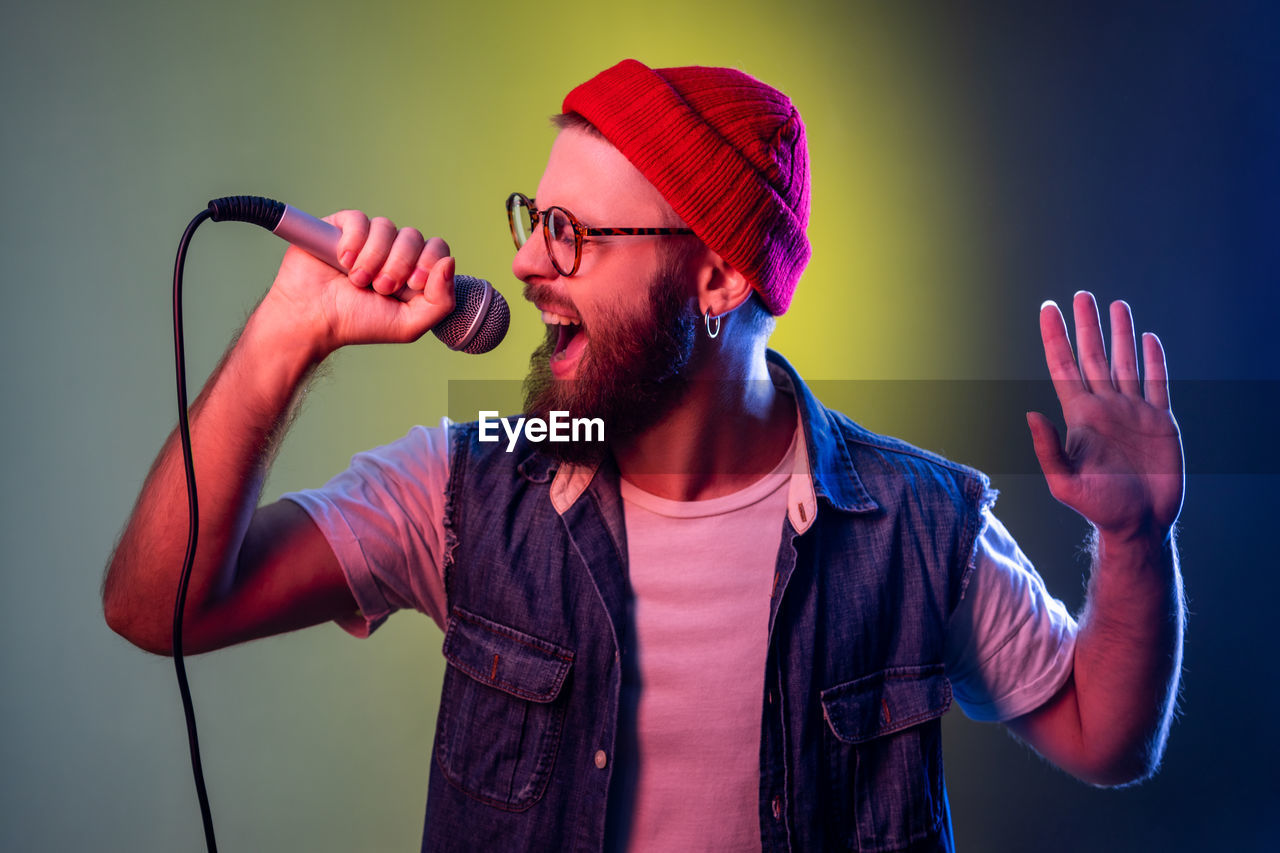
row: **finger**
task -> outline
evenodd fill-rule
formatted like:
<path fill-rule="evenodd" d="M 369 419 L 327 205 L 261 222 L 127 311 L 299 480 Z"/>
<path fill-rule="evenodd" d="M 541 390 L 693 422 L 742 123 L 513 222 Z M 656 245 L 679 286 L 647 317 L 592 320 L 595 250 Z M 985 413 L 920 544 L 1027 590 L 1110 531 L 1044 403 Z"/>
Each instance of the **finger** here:
<path fill-rule="evenodd" d="M 370 221 L 363 212 L 356 210 L 344 210 L 325 217 L 324 220 L 338 226 L 342 231 L 337 250 L 339 262 L 349 272 L 355 264 L 359 252 L 367 240 L 370 229 Z"/>
<path fill-rule="evenodd" d="M 450 249 L 446 241 L 438 237 L 433 237 L 425 243 L 417 260 L 416 265 L 408 281 L 409 288 L 416 291 L 424 290 L 432 269 L 438 262 L 450 254 Z"/>
<path fill-rule="evenodd" d="M 1111 345 L 1112 349 L 1111 380 L 1117 390 L 1128 396 L 1141 398 L 1142 390 L 1138 380 L 1138 367 L 1134 327 L 1130 306 L 1122 300 L 1115 300 L 1110 306 Z"/>
<path fill-rule="evenodd" d="M 352 283 L 359 287 L 368 287 L 381 269 L 387 258 L 397 233 L 394 223 L 384 217 L 376 217 L 370 221 L 368 237 L 358 254 L 349 277 Z"/>
<path fill-rule="evenodd" d="M 1056 428 L 1050 419 L 1038 412 L 1026 412 L 1027 423 L 1032 435 L 1033 447 L 1052 494 L 1060 500 L 1065 493 L 1073 472 Z"/>
<path fill-rule="evenodd" d="M 1092 294 L 1083 290 L 1077 292 L 1073 299 L 1073 305 L 1077 350 L 1080 366 L 1080 371 L 1089 390 L 1096 393 L 1111 389 L 1110 373 L 1103 339 L 1098 306 Z"/>
<path fill-rule="evenodd" d="M 1050 299 L 1041 305 L 1039 320 L 1047 367 L 1059 400 L 1063 405 L 1086 390 L 1071 347 L 1064 318 L 1057 304 Z"/>
<path fill-rule="evenodd" d="M 376 292 L 386 295 L 394 294 L 401 290 L 413 270 L 418 256 L 425 242 L 423 235 L 416 228 L 402 228 L 396 234 L 386 259 L 371 285 Z"/>
<path fill-rule="evenodd" d="M 454 259 L 447 256 L 432 266 L 423 294 L 425 298 L 413 298 L 406 301 L 400 315 L 402 340 L 415 340 L 440 323 L 455 308 L 454 285 Z"/>
<path fill-rule="evenodd" d="M 1153 333 L 1144 333 L 1142 337 L 1145 379 L 1144 384 L 1145 397 L 1148 403 L 1159 408 L 1170 409 L 1170 402 L 1165 353 L 1158 336 Z"/>

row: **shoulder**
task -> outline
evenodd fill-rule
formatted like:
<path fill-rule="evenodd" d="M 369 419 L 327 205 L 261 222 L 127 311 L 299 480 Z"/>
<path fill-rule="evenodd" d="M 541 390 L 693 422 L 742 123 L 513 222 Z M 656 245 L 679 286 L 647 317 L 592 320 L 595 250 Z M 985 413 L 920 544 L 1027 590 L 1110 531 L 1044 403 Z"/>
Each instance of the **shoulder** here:
<path fill-rule="evenodd" d="M 876 433 L 862 426 L 843 413 L 832 409 L 823 409 L 828 421 L 839 436 L 853 468 L 874 493 L 873 482 L 883 488 L 888 484 L 895 483 L 913 488 L 933 487 L 962 493 L 973 500 L 978 507 L 989 507 L 994 501 L 996 493 L 991 489 L 989 477 L 980 470 L 892 436 Z"/>
<path fill-rule="evenodd" d="M 940 454 L 917 446 L 898 438 L 873 432 L 854 421 L 842 412 L 827 410 L 828 415 L 839 425 L 846 440 L 870 453 L 881 455 L 899 464 L 910 465 L 918 464 L 938 467 L 953 471 L 959 474 L 986 477 L 975 468 L 947 458 Z"/>
<path fill-rule="evenodd" d="M 766 355 L 774 385 L 795 397 L 803 424 L 811 471 L 818 478 L 840 479 L 847 476 L 856 481 L 861 480 L 874 496 L 875 486 L 883 484 L 882 488 L 905 483 L 930 483 L 965 493 L 975 505 L 990 503 L 989 479 L 978 470 L 897 438 L 876 433 L 864 427 L 842 412 L 823 403 L 789 363 L 778 353 L 770 350 Z"/>

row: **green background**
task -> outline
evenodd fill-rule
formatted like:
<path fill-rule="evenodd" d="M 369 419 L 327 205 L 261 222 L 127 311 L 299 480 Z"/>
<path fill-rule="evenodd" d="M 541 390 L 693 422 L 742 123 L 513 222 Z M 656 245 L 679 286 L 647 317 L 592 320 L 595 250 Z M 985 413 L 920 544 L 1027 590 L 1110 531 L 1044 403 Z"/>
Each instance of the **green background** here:
<path fill-rule="evenodd" d="M 0 846 L 8 850 L 197 850 L 203 845 L 171 662 L 138 652 L 104 627 L 98 597 L 100 573 L 152 457 L 173 422 L 169 279 L 181 228 L 212 196 L 270 195 L 317 214 L 354 206 L 448 238 L 462 270 L 491 279 L 514 304 L 512 331 L 502 349 L 481 359 L 448 353 L 435 341 L 341 352 L 315 387 L 266 487 L 266 497 L 322 483 L 355 452 L 437 419 L 448 407 L 448 380 L 518 379 L 542 327 L 520 299 L 501 202 L 514 189 L 533 192 L 553 135 L 548 120 L 569 88 L 627 55 L 652 65 L 734 65 L 788 92 L 805 116 L 812 157 L 814 258 L 773 342 L 807 378 L 837 381 L 854 418 L 950 453 L 946 435 L 995 435 L 962 462 L 1023 442 L 998 477 L 1002 514 L 1060 597 L 1080 606 L 1084 525 L 1052 502 L 1029 466 L 1020 403 L 1002 382 L 1040 378 L 1036 308 L 1082 287 L 1133 302 L 1140 327 L 1162 332 L 1174 375 L 1202 382 L 1181 398 L 1188 447 L 1219 451 L 1191 479 L 1183 536 L 1193 608 L 1186 689 L 1165 772 L 1139 789 L 1100 793 L 1061 776 L 992 727 L 948 715 L 948 776 L 958 840 L 964 851 L 1262 849 L 1263 769 L 1278 758 L 1265 709 L 1275 706 L 1274 679 L 1255 680 L 1270 640 L 1257 604 L 1275 599 L 1274 558 L 1262 537 L 1274 513 L 1275 452 L 1255 463 L 1258 423 L 1274 425 L 1277 361 L 1265 345 L 1274 333 L 1277 110 L 1274 13 L 1257 4 L 1116 6 L 1109 4 L 666 3 L 608 4 L 245 2 L 58 2 L 7 6 L 0 38 L 4 304 L 0 342 L 4 456 Z M 412 850 L 418 845 L 441 666 L 437 628 L 405 614 L 362 643 L 329 625 L 189 661 L 219 842 L 224 850 Z M 284 245 L 247 225 L 204 225 L 189 254 L 186 296 L 189 374 L 196 387 L 271 280 Z M 916 381 L 997 383 L 999 407 L 931 405 Z M 857 404 L 866 379 L 893 380 Z"/>

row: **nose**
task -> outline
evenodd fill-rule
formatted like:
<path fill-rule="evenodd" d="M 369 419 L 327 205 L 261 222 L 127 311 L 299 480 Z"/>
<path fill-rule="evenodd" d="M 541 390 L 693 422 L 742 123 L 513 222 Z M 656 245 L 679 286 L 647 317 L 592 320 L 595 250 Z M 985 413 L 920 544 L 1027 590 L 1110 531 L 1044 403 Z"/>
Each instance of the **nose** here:
<path fill-rule="evenodd" d="M 522 247 L 517 250 L 512 263 L 512 272 L 517 279 L 527 282 L 533 278 L 548 278 L 557 277 L 558 273 L 552 264 L 546 246 L 541 224 L 539 224 Z"/>

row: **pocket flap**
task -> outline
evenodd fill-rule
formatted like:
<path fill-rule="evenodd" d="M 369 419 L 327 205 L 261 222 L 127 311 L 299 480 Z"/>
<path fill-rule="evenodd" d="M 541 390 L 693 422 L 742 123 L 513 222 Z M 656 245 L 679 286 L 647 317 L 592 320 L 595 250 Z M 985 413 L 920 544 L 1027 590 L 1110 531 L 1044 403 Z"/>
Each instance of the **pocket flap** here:
<path fill-rule="evenodd" d="M 449 663 L 475 680 L 527 700 L 543 703 L 551 702 L 558 695 L 573 661 L 573 652 L 557 645 L 473 614 L 456 607 L 451 613 L 443 647 L 443 654 Z"/>
<path fill-rule="evenodd" d="M 891 668 L 821 691 L 824 716 L 833 733 L 843 742 L 856 744 L 899 731 L 940 716 L 950 707 L 952 697 L 951 688 L 941 664 L 927 666 Z"/>

